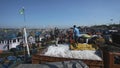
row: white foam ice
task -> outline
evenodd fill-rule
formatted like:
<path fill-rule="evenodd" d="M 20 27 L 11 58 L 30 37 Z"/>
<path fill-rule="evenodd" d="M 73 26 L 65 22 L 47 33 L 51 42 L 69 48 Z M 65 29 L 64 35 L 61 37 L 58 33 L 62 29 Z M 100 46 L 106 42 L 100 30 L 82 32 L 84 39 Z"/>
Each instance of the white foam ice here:
<path fill-rule="evenodd" d="M 61 57 L 70 58 L 83 59 L 96 60 L 102 60 L 100 56 L 99 58 L 99 56 L 95 54 L 96 50 L 69 50 L 69 45 L 65 44 L 58 44 L 58 46 L 52 45 L 48 47 L 48 50 L 43 54 L 47 56 Z"/>

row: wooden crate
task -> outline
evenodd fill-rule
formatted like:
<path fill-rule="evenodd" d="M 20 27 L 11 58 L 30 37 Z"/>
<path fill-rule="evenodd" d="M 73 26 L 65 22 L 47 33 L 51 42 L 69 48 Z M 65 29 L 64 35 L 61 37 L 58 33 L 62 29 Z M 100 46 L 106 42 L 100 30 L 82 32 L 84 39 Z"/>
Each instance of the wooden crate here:
<path fill-rule="evenodd" d="M 103 56 L 104 64 L 104 68 L 120 68 L 120 62 L 119 64 L 115 64 L 115 56 L 119 56 L 120 58 L 120 53 L 113 52 L 103 51 Z M 119 59 L 119 61 L 120 61 L 120 60 Z"/>
<path fill-rule="evenodd" d="M 65 61 L 76 60 L 80 60 L 87 64 L 90 68 L 103 68 L 103 61 L 93 60 L 86 60 L 80 59 L 68 58 L 54 57 L 46 56 L 38 54 L 34 55 L 32 57 L 32 64 L 39 64 L 47 62 L 58 62 Z"/>

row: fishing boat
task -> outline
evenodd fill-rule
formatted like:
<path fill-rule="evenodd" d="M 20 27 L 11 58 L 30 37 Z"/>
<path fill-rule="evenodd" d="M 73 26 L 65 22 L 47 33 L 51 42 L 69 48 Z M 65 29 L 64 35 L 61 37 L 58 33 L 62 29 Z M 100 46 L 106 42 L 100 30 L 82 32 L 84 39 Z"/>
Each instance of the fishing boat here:
<path fill-rule="evenodd" d="M 32 63 L 35 64 L 39 64 L 47 62 L 57 62 L 68 61 L 75 60 L 79 60 L 83 62 L 89 66 L 91 68 L 95 67 L 100 68 L 104 66 L 103 63 L 102 50 L 99 50 L 94 47 L 91 46 L 93 45 L 86 43 L 78 43 L 77 45 L 78 47 L 76 48 L 71 45 L 73 44 L 61 44 L 51 45 L 47 48 L 42 50 L 38 53 L 37 54 L 32 56 Z M 98 47 L 97 44 L 96 47 Z"/>
<path fill-rule="evenodd" d="M 61 50 L 65 48 L 61 48 L 60 52 L 57 48 L 57 47 L 60 48 L 61 46 L 62 45 L 56 46 L 54 46 L 52 47 L 56 49 L 51 49 L 47 48 L 49 49 L 44 49 L 39 52 L 41 53 L 36 53 L 38 54 L 32 56 L 32 63 L 35 64 L 39 64 L 49 62 L 61 62 L 66 61 L 79 60 L 83 62 L 89 66 L 91 68 L 120 68 L 120 48 L 118 46 L 120 45 L 118 41 L 120 40 L 120 36 L 117 32 L 117 34 L 112 34 L 112 41 L 114 38 L 114 42 L 113 40 L 112 44 L 105 44 L 103 47 L 103 43 L 101 46 L 101 43 L 96 44 L 97 47 L 98 45 L 99 51 L 99 55 L 101 52 L 101 60 L 98 60 L 93 57 L 92 58 L 94 59 L 83 58 L 85 59 L 81 58 L 77 58 L 68 56 L 71 55 L 71 53 L 68 54 L 70 55 L 66 54 L 70 51 L 66 50 L 68 51 L 66 52 L 63 51 L 65 50 Z M 77 51 L 82 48 L 80 48 L 78 49 L 70 50 L 72 51 Z M 83 48 L 85 48 L 85 45 L 82 49 L 82 51 L 87 50 Z M 61 44 L 66 46 L 68 45 L 65 44 Z M 80 54 L 76 54 L 79 55 L 83 53 L 78 53 Z M 49 53 L 49 52 L 53 52 L 54 53 Z M 90 45 L 86 47 L 92 46 Z M 65 52 L 63 53 L 65 54 L 60 54 L 62 53 Z M 93 50 L 95 49 L 90 49 Z M 80 43 L 79 45 L 81 45 Z M 82 45 L 83 47 L 83 44 Z M 57 53 L 58 52 L 60 53 Z M 89 56 L 90 58 L 90 55 Z"/>
<path fill-rule="evenodd" d="M 0 50 L 6 51 L 11 49 L 14 48 L 16 48 L 19 44 L 20 46 L 20 43 L 24 40 L 22 38 L 18 37 L 14 38 L 11 38 L 13 39 L 1 41 L 0 46 Z"/>

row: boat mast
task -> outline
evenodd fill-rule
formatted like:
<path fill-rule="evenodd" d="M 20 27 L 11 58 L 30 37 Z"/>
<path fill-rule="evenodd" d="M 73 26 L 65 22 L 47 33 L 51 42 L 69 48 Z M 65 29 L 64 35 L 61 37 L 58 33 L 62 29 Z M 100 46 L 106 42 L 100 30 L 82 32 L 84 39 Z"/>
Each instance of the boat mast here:
<path fill-rule="evenodd" d="M 25 38 L 24 36 L 26 47 L 27 45 L 27 52 L 30 57 L 30 52 L 27 39 L 27 35 L 26 28 L 22 29 L 24 30 L 24 34 Z"/>
<path fill-rule="evenodd" d="M 30 52 L 27 40 L 27 35 L 26 28 L 26 24 L 24 28 L 23 27 L 24 35 L 25 44 L 27 48 L 27 52 L 28 56 L 30 56 Z M 25 12 L 25 8 L 23 7 L 20 12 L 23 16 L 24 20 L 24 23 L 26 23 Z"/>
<path fill-rule="evenodd" d="M 24 30 L 24 37 L 25 35 L 24 39 L 25 37 L 25 42 L 27 49 L 28 56 L 30 56 L 30 52 L 28 44 L 27 37 L 26 26 L 25 26 L 23 30 Z M 26 23 L 25 10 L 23 6 L 24 12 L 23 14 L 24 18 L 24 23 Z"/>

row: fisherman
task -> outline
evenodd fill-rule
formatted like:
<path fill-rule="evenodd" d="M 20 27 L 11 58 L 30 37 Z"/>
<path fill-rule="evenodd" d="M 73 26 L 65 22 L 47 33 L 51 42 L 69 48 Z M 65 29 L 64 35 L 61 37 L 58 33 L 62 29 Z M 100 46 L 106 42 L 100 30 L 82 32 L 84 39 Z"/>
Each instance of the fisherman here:
<path fill-rule="evenodd" d="M 56 41 L 55 45 L 57 46 L 59 39 L 58 35 L 59 37 L 59 30 L 56 26 L 54 31 L 55 35 L 55 41 Z"/>
<path fill-rule="evenodd" d="M 59 30 L 56 26 L 54 31 L 55 35 L 55 38 L 57 38 L 59 34 Z"/>
<path fill-rule="evenodd" d="M 76 26 L 77 25 L 72 26 L 74 27 L 73 30 L 73 37 L 76 43 L 78 43 L 78 39 L 80 35 L 80 31 L 79 30 Z"/>

